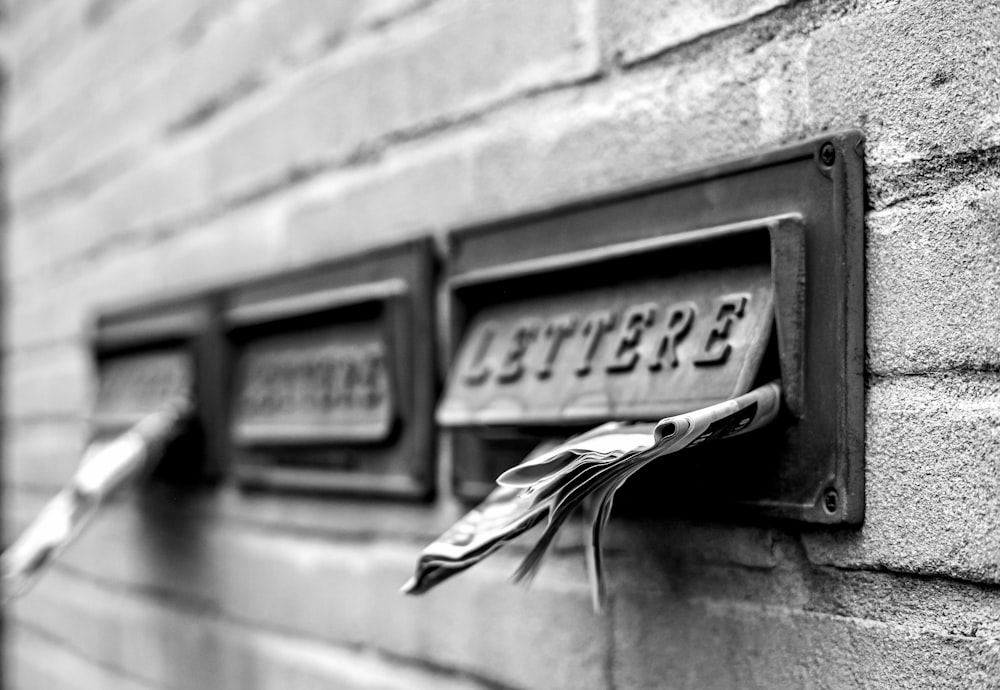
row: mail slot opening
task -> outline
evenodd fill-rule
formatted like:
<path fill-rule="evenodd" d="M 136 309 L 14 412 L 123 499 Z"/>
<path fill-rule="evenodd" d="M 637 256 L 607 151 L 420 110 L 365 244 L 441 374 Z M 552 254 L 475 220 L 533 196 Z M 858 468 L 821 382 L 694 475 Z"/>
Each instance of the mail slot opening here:
<path fill-rule="evenodd" d="M 567 256 L 550 266 L 522 266 L 506 273 L 467 278 L 454 285 L 457 330 L 464 334 L 438 419 L 455 430 L 456 458 L 486 457 L 473 475 L 468 464 L 456 465 L 457 493 L 476 500 L 491 488 L 490 477 L 521 461 L 539 443 L 572 435 L 609 420 L 650 421 L 724 400 L 780 375 L 779 351 L 774 326 L 775 287 L 772 278 L 772 236 L 779 225 L 794 225 L 794 218 L 708 230 L 688 237 L 611 247 L 588 255 Z"/>
<path fill-rule="evenodd" d="M 221 394 L 223 370 L 215 314 L 215 302 L 212 295 L 147 303 L 104 312 L 97 319 L 92 342 L 97 382 L 91 425 L 91 451 L 116 438 L 150 415 L 184 407 L 188 411 L 181 416 L 176 432 L 166 441 L 149 473 L 151 479 L 182 484 L 196 484 L 214 481 L 220 475 L 222 450 L 220 446 L 219 425 L 223 414 Z"/>

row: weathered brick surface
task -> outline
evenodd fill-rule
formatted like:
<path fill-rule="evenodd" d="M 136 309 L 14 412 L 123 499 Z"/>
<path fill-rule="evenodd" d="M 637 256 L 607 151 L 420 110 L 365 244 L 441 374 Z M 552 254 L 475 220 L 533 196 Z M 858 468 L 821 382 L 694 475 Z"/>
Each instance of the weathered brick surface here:
<path fill-rule="evenodd" d="M 651 3 L 638 0 L 606 0 L 602 4 L 602 25 L 606 33 L 607 49 L 627 64 L 658 54 L 678 45 L 698 38 L 727 27 L 739 24 L 755 16 L 786 4 L 788 0 L 714 0 L 710 2 L 700 2 L 689 0 L 669 0 L 665 2 Z"/>
<path fill-rule="evenodd" d="M 838 126 L 863 126 L 865 122 L 840 108 L 805 108 L 818 87 L 812 82 L 830 69 L 817 63 L 815 74 L 805 72 L 816 43 L 795 38 L 763 48 L 739 59 L 710 53 L 696 62 L 643 73 L 636 78 L 583 90 L 580 96 L 557 96 L 480 127 L 481 147 L 469 142 L 475 165 L 468 216 L 453 218 L 459 224 L 484 216 L 494 216 L 662 176 L 668 170 L 735 154 L 825 128 L 831 123 L 816 118 L 840 111 Z M 99 192 L 92 202 L 29 223 L 55 224 L 36 236 L 65 238 L 54 246 L 67 248 L 60 258 L 72 256 L 76 241 L 87 247 L 121 234 L 192 222 L 227 196 L 220 189 L 245 189 L 237 179 L 268 174 L 263 170 L 279 171 L 312 165 L 338 148 L 299 120 L 323 113 L 295 105 L 284 96 L 276 102 L 257 105 L 239 119 L 260 136 L 231 134 L 234 123 L 221 126 L 222 138 L 197 139 L 143 162 L 138 170 Z M 896 179 L 890 164 L 899 145 L 899 131 L 870 132 L 869 155 L 876 168 L 872 186 L 890 188 Z M 363 188 L 373 176 L 349 171 L 331 180 L 331 187 Z M 922 84 L 903 81 L 893 90 L 901 101 L 924 88 Z M 229 159 L 234 155 L 254 157 L 231 168 L 207 163 L 213 156 Z M 955 75 L 959 88 L 975 90 L 979 71 Z M 850 34 L 854 26 L 840 22 L 824 28 L 826 38 Z M 266 114 L 276 107 L 295 110 L 297 120 Z M 310 228 L 323 221 L 313 203 L 307 215 Z M 343 202 L 335 196 L 328 201 L 335 220 Z M 380 165 L 374 179 L 384 181 L 387 170 Z M 289 137 L 303 139 L 301 156 Z M 330 128 L 331 136 L 346 136 L 341 128 Z M 300 91 L 319 98 L 305 82 Z M 276 167 L 259 166 L 257 160 L 270 160 Z M 447 193 L 437 193 L 434 200 L 448 201 Z M 223 170 L 233 169 L 233 187 Z M 414 192 L 404 203 L 425 197 Z M 231 140 L 237 154 L 225 153 Z M 420 226 L 414 221 L 407 228 L 411 233 Z M 952 25 L 940 25 L 939 31 L 953 30 Z M 880 74 L 869 64 L 872 79 Z M 382 118 L 387 109 L 374 107 Z M 316 231 L 307 229 L 300 234 L 312 236 Z M 379 128 L 366 119 L 363 126 Z M 896 104 L 883 105 L 889 113 Z M 370 195 L 381 193 L 377 184 Z"/>
<path fill-rule="evenodd" d="M 1000 630 L 1000 590 L 994 586 L 970 586 L 964 582 L 947 578 L 919 577 L 901 577 L 891 573 L 848 571 L 823 567 L 809 570 L 807 581 L 807 599 L 803 606 L 808 610 L 856 619 L 864 619 L 940 635 L 996 639 Z"/>
<path fill-rule="evenodd" d="M 472 690 L 482 686 L 471 679 L 384 660 L 376 655 L 358 655 L 305 638 L 297 638 L 278 631 L 250 629 L 236 621 L 199 612 L 197 604 L 174 601 L 161 601 L 109 590 L 105 587 L 57 572 L 38 588 L 36 595 L 15 607 L 14 619 L 30 618 L 32 628 L 42 630 L 67 645 L 75 656 L 93 661 L 94 665 L 121 669 L 121 674 L 136 679 L 139 687 L 169 687 L 216 688 L 220 690 L 255 690 L 267 688 L 376 688 L 390 690 L 444 688 L 448 690 Z"/>
<path fill-rule="evenodd" d="M 962 184 L 956 189 L 933 200 L 868 215 L 868 288 L 868 369 L 878 375 L 919 373 L 925 371 L 974 369 L 1000 370 L 1000 180 L 985 182 L 986 190 L 974 184 Z"/>
<path fill-rule="evenodd" d="M 606 668 L 607 630 L 605 622 L 592 613 L 581 556 L 550 562 L 528 590 L 508 581 L 519 560 L 508 554 L 498 555 L 422 597 L 410 598 L 371 611 L 377 627 L 379 644 L 408 656 L 426 657 L 441 665 L 458 667 L 511 687 L 598 688 L 607 686 Z M 412 554 L 398 553 L 381 561 L 372 574 L 373 590 L 388 592 L 412 572 Z"/>
<path fill-rule="evenodd" d="M 80 2 L 65 3 L 48 1 L 14 0 L 5 4 L 5 21 L 12 30 L 8 30 L 3 51 L 4 62 L 8 67 L 7 75 L 11 86 L 29 88 L 32 83 L 41 77 L 69 52 L 82 32 L 86 5 Z M 8 140 L 9 136 L 5 131 L 4 140 Z"/>
<path fill-rule="evenodd" d="M 417 659 L 517 687 L 536 687 L 542 678 L 549 687 L 598 687 L 602 686 L 607 634 L 605 622 L 591 612 L 582 556 L 578 551 L 548 565 L 530 589 L 515 586 L 507 580 L 525 550 L 508 557 L 498 556 L 426 598 L 405 598 L 396 591 L 411 574 L 420 545 L 430 538 L 426 534 L 402 544 L 364 538 L 339 543 L 332 535 L 319 537 L 297 532 L 279 533 L 194 521 L 181 515 L 149 512 L 141 520 L 129 514 L 127 505 L 116 505 L 64 556 L 64 563 L 76 573 L 139 591 L 155 591 L 252 625 L 289 630 L 341 645 L 364 646 L 396 657 Z M 134 559 L 135 552 L 146 553 L 145 559 Z M 337 510 L 327 520 L 336 521 Z"/>
<path fill-rule="evenodd" d="M 350 155 L 380 136 L 457 115 L 514 93 L 587 77 L 596 67 L 596 45 L 582 31 L 576 0 L 548 3 L 490 3 L 472 6 L 457 2 L 432 11 L 408 24 L 355 41 L 251 100 L 237 114 L 213 125 L 216 134 L 180 164 L 191 174 L 201 167 L 211 183 L 205 192 L 224 197 L 280 179 L 284 174 Z M 213 99 L 223 102 L 266 65 L 266 58 L 255 54 L 254 45 L 233 45 L 234 40 L 247 41 L 246 32 L 236 32 L 227 43 L 209 45 L 204 56 L 192 51 L 193 64 L 183 64 L 159 88 L 123 102 L 121 111 L 96 119 L 91 130 L 67 134 L 68 150 L 54 149 L 12 172 L 11 185 L 14 198 L 26 197 L 65 176 L 66 162 L 81 159 L 94 168 L 115 164 L 96 161 L 120 150 L 121 166 L 139 161 L 138 153 L 126 151 L 172 122 L 182 122 L 212 108 Z M 257 28 L 262 42 L 275 40 L 273 23 L 263 20 Z M 302 28 L 314 27 L 304 12 Z M 332 33 L 340 16 L 330 16 Z M 286 18 L 294 13 L 275 8 Z M 227 79 L 229 70 L 240 76 Z"/>
<path fill-rule="evenodd" d="M 165 5 L 144 0 L 122 6 L 102 20 L 91 11 L 99 3 L 71 3 L 83 13 L 74 18 L 90 31 L 82 31 L 72 52 L 61 57 L 43 74 L 17 74 L 15 78 L 19 96 L 11 105 L 7 127 L 11 138 L 20 138 L 22 147 L 33 139 L 35 146 L 52 146 L 51 142 L 43 143 L 45 138 L 72 139 L 73 113 L 99 111 L 106 100 L 118 98 L 114 86 L 130 88 L 142 78 L 141 71 L 155 65 L 155 54 L 197 20 L 198 11 L 225 5 L 229 0 L 218 0 L 208 5 L 196 0 L 180 0 Z M 16 80 L 22 77 L 34 77 L 23 86 Z"/>
<path fill-rule="evenodd" d="M 994 372 L 877 379 L 869 386 L 866 456 L 867 501 L 865 523 L 859 531 L 814 532 L 802 536 L 813 562 L 852 567 L 886 568 L 912 572 L 937 573 L 994 583 L 1000 582 L 1000 379 Z"/>
<path fill-rule="evenodd" d="M 275 71 L 290 68 L 320 53 L 328 45 L 338 42 L 357 19 L 371 16 L 357 2 L 317 3 L 306 0 L 278 3 L 267 0 L 219 0 L 207 6 L 202 3 L 175 3 L 169 21 L 157 29 L 165 45 L 145 45 L 147 51 L 161 48 L 148 58 L 119 64 L 106 85 L 83 95 L 90 99 L 83 121 L 73 119 L 73 110 L 79 108 L 80 95 L 63 83 L 62 75 L 53 75 L 55 93 L 61 100 L 41 122 L 33 121 L 34 138 L 61 133 L 55 144 L 46 146 L 25 165 L 25 195 L 52 189 L 78 178 L 97 173 L 112 160 L 136 160 L 145 154 L 140 147 L 154 142 L 166 132 L 204 120 L 242 94 L 254 90 Z M 131 12 L 134 21 L 148 20 L 149 12 L 137 5 Z M 119 27 L 104 27 L 104 31 L 117 32 Z M 99 45 L 106 43 L 98 37 L 93 41 Z M 384 8 L 383 16 L 394 8 Z"/>
<path fill-rule="evenodd" d="M 41 688 L 65 688 L 69 690 L 91 690 L 96 687 L 105 690 L 153 690 L 161 686 L 130 676 L 81 656 L 73 647 L 55 639 L 44 631 L 38 631 L 28 624 L 13 628 L 8 634 L 4 670 L 5 687 L 15 690 L 37 690 Z"/>
<path fill-rule="evenodd" d="M 4 473 L 3 482 L 8 485 L 25 485 L 55 487 L 62 486 L 73 473 L 81 456 L 87 431 L 87 425 L 84 419 L 62 419 L 43 418 L 34 420 L 8 421 L 4 427 L 3 441 Z"/>
<path fill-rule="evenodd" d="M 866 129 L 870 144 L 867 149 L 874 164 L 983 148 L 1000 143 L 1000 92 L 995 81 L 1000 64 L 995 38 L 1000 30 L 1000 7 L 986 0 L 959 4 L 927 2 L 901 3 L 873 3 L 873 8 L 820 28 L 812 37 L 807 59 L 810 116 L 817 126 L 823 129 L 859 125 Z"/>
<path fill-rule="evenodd" d="M 660 594 L 638 596 L 615 604 L 616 636 L 614 679 L 616 687 L 727 688 L 995 688 L 997 639 L 930 633 L 846 617 L 794 611 L 760 605 L 698 600 L 665 600 Z"/>
<path fill-rule="evenodd" d="M 29 418 L 47 415 L 70 416 L 77 414 L 89 405 L 91 364 L 88 352 L 83 349 L 77 341 L 50 347 L 38 348 L 10 354 L 4 358 L 3 365 L 4 386 L 3 405 L 8 414 L 13 417 Z"/>

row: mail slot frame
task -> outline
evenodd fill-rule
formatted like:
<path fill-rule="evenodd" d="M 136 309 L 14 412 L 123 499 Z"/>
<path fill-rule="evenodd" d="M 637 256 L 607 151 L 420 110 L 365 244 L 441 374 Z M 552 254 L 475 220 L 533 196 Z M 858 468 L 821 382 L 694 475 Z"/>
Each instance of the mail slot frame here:
<path fill-rule="evenodd" d="M 209 291 L 194 295 L 171 296 L 143 302 L 133 302 L 99 310 L 93 321 L 90 336 L 91 352 L 99 386 L 102 369 L 111 360 L 177 349 L 189 360 L 194 407 L 191 420 L 184 431 L 166 448 L 163 459 L 154 471 L 154 477 L 178 484 L 213 484 L 222 478 L 225 468 L 225 441 L 220 431 L 226 415 L 224 390 L 226 370 L 218 318 L 219 296 L 218 292 Z M 107 438 L 124 431 L 143 414 L 120 417 L 105 415 L 96 405 L 91 418 L 91 440 Z"/>
<path fill-rule="evenodd" d="M 233 288 L 226 293 L 223 320 L 232 372 L 230 414 L 225 427 L 233 477 L 243 489 L 417 500 L 431 499 L 434 489 L 434 459 L 433 404 L 438 385 L 434 345 L 434 279 L 437 265 L 431 239 L 419 238 L 275 275 Z M 272 433 L 252 432 L 250 422 L 239 427 L 240 361 L 256 345 L 284 337 L 294 347 L 296 339 L 313 337 L 319 341 L 324 333 L 334 342 L 337 329 L 359 326 L 374 326 L 391 362 L 387 374 L 392 392 L 391 427 L 385 438 L 345 438 L 342 432 L 326 432 L 316 427 L 274 424 Z M 355 467 L 321 466 L 324 458 Z M 364 464 L 376 462 L 386 471 L 365 471 Z"/>
<path fill-rule="evenodd" d="M 774 219 L 800 218 L 804 228 L 802 265 L 795 271 L 796 250 L 788 232 L 771 234 L 772 262 L 784 261 L 790 269 L 775 275 L 775 290 L 785 295 L 776 301 L 777 333 L 790 424 L 775 443 L 780 444 L 781 461 L 779 482 L 800 482 L 795 491 L 751 498 L 724 491 L 705 490 L 696 505 L 687 504 L 680 512 L 715 519 L 778 519 L 824 524 L 859 524 L 864 517 L 864 370 L 863 135 L 849 130 L 673 177 L 454 232 L 448 236 L 447 306 L 449 321 L 446 347 L 450 360 L 457 355 L 463 333 L 476 306 L 463 303 L 462 287 L 527 271 L 558 270 L 569 254 L 601 253 L 610 247 L 674 241 L 716 231 L 725 233 L 742 224 L 762 224 Z M 501 446 L 525 431 L 536 431 L 539 438 L 580 430 L 549 425 L 535 429 L 497 426 L 445 431 L 444 437 L 453 462 L 452 485 L 456 495 L 471 500 L 480 499 L 491 486 L 490 476 L 498 467 L 477 475 L 462 471 L 461 463 L 488 452 L 491 442 Z M 817 424 L 818 371 L 808 369 L 810 358 L 828 368 L 830 403 L 823 413 L 828 421 Z M 833 325 L 833 333 L 822 344 L 816 330 L 821 318 Z M 512 450 L 506 462 L 517 458 Z"/>

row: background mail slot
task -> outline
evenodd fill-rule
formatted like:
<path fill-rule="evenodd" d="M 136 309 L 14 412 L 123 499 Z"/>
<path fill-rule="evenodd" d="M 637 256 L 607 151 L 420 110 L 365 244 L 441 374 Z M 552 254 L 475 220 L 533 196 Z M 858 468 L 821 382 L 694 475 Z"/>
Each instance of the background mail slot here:
<path fill-rule="evenodd" d="M 429 241 L 418 241 L 279 277 L 233 291 L 228 298 L 225 316 L 234 366 L 229 434 L 236 475 L 245 486 L 424 497 L 432 490 L 432 408 L 435 391 L 432 337 L 432 255 Z"/>
<path fill-rule="evenodd" d="M 194 416 L 182 434 L 172 441 L 156 470 L 157 477 L 182 482 L 202 481 L 219 476 L 223 449 L 220 427 L 223 417 L 221 344 L 215 318 L 215 297 L 203 297 L 144 304 L 103 313 L 97 319 L 93 342 L 98 378 L 92 422 L 94 442 L 109 439 L 126 430 L 145 416 L 181 398 L 191 398 L 194 404 Z"/>
<path fill-rule="evenodd" d="M 644 471 L 647 480 L 630 485 L 633 509 L 711 516 L 752 514 L 825 523 L 857 522 L 863 517 L 863 276 L 860 136 L 850 131 L 637 189 L 451 235 L 448 282 L 452 360 L 438 421 L 449 429 L 456 492 L 473 500 L 486 494 L 498 472 L 523 458 L 539 441 L 563 437 L 608 420 L 652 420 L 729 398 L 765 381 L 781 377 L 787 407 L 780 425 L 751 437 L 728 441 Z"/>

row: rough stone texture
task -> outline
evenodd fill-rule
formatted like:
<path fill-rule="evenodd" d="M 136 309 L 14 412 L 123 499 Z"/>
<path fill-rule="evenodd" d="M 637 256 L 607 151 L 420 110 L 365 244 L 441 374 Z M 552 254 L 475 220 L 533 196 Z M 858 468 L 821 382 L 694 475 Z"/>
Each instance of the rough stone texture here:
<path fill-rule="evenodd" d="M 1000 144 L 1000 90 L 997 85 L 1000 55 L 995 38 L 1000 31 L 1000 7 L 991 2 L 949 3 L 873 3 L 874 9 L 818 29 L 812 37 L 808 58 L 810 114 L 821 127 L 863 126 L 879 162 L 897 161 L 985 148 Z"/>
<path fill-rule="evenodd" d="M 249 63 L 264 70 L 267 56 L 255 56 L 254 47 L 211 43 L 194 64 L 185 63 L 145 92 L 122 101 L 119 113 L 101 113 L 88 133 L 86 125 L 67 140 L 82 151 L 56 146 L 12 171 L 11 186 L 16 199 L 61 183 L 60 176 L 78 174 L 66 162 L 81 160 L 96 171 L 109 166 L 143 169 L 128 174 L 138 179 L 189 176 L 186 187 L 217 199 L 231 197 L 333 159 L 351 157 L 381 136 L 411 128 L 432 126 L 438 119 L 453 118 L 518 92 L 588 77 L 596 67 L 596 50 L 580 33 L 576 0 L 562 0 L 550 3 L 485 3 L 475 6 L 452 2 L 382 31 L 348 42 L 342 49 L 287 76 L 278 87 L 264 91 L 220 117 L 210 117 L 213 110 L 224 110 L 244 82 L 259 78 L 252 74 L 226 78 L 226 70 L 246 67 L 249 59 L 237 59 L 245 51 L 262 61 Z M 175 122 L 184 122 L 186 131 L 201 119 L 206 125 L 182 140 L 176 150 L 165 150 L 165 161 L 149 155 L 148 144 Z M 282 3 L 270 11 L 286 17 L 301 13 L 303 28 L 314 27 L 305 8 L 286 8 Z M 283 45 L 266 16 L 257 28 L 271 43 Z M 126 190 L 111 189 L 112 201 L 130 196 Z M 206 105 L 200 92 L 211 93 L 220 103 Z M 119 174 L 114 177 L 120 186 L 135 184 Z M 175 84 L 200 93 L 178 93 Z M 336 26 L 337 13 L 326 19 Z M 245 42 L 246 32 L 235 32 Z"/>
<path fill-rule="evenodd" d="M 83 439 L 87 431 L 87 425 L 84 419 L 55 419 L 43 417 L 33 420 L 8 421 L 4 429 L 3 442 L 4 470 L 7 484 L 27 485 L 52 488 L 61 486 L 76 467 L 77 460 L 84 447 Z"/>
<path fill-rule="evenodd" d="M 39 624 L 58 631 L 51 635 L 55 645 L 67 648 L 63 653 L 76 662 L 86 661 L 98 669 L 110 669 L 106 676 L 122 676 L 123 687 L 180 687 L 255 690 L 265 688 L 375 688 L 391 690 L 435 688 L 475 690 L 484 686 L 470 678 L 397 663 L 377 656 L 359 655 L 306 638 L 297 638 L 279 630 L 251 629 L 236 620 L 223 618 L 184 602 L 138 596 L 125 591 L 112 591 L 100 584 L 72 578 L 57 572 L 41 585 L 32 600 L 18 605 L 13 614 L 15 621 L 28 616 L 33 622 L 27 626 L 29 635 Z M 28 676 L 35 683 L 39 677 L 29 670 L 39 662 L 27 656 Z M 75 687 L 96 687 L 82 684 Z"/>
<path fill-rule="evenodd" d="M 78 343 L 74 342 L 10 354 L 4 360 L 4 407 L 12 417 L 21 418 L 43 417 L 47 415 L 70 416 L 87 407 L 90 401 L 89 375 L 91 370 L 90 354 Z"/>
<path fill-rule="evenodd" d="M 63 563 L 76 575 L 141 591 L 168 592 L 176 599 L 252 625 L 287 630 L 342 646 L 367 648 L 399 658 L 418 659 L 516 687 L 529 686 L 551 671 L 550 687 L 589 687 L 604 674 L 605 625 L 592 611 L 580 552 L 549 565 L 530 589 L 511 586 L 507 580 L 519 557 L 499 557 L 424 598 L 404 598 L 396 592 L 413 571 L 413 551 L 432 537 L 428 531 L 404 545 L 365 537 L 341 543 L 303 533 L 280 534 L 237 527 L 211 526 L 166 512 L 149 511 L 139 520 L 125 512 L 126 506 L 116 506 L 93 527 L 86 547 L 77 544 L 66 553 Z M 38 505 L 29 505 L 13 521 L 20 524 Z M 132 557 L 137 551 L 146 555 L 141 560 Z"/>
<path fill-rule="evenodd" d="M 5 668 L 5 684 L 13 690 L 33 690 L 37 688 L 69 688 L 83 690 L 91 688 L 100 688 L 108 690 L 151 690 L 157 686 L 140 679 L 128 676 L 115 669 L 96 663 L 91 659 L 81 657 L 72 647 L 54 639 L 47 633 L 38 631 L 27 625 L 20 625 L 15 628 L 7 643 L 11 652 L 7 659 L 11 661 Z"/>
<path fill-rule="evenodd" d="M 868 389 L 868 414 L 866 454 L 866 520 L 861 530 L 807 534 L 802 538 L 813 561 L 850 567 L 873 567 L 921 573 L 936 573 L 1000 584 L 1000 376 L 991 372 L 982 374 L 934 375 L 874 380 Z"/>
<path fill-rule="evenodd" d="M 612 51 L 626 64 L 661 53 L 675 46 L 740 23 L 777 7 L 787 4 L 787 0 L 713 0 L 706 2 L 687 0 L 668 0 L 664 2 L 651 3 L 640 0 L 612 0 L 603 4 L 602 25 L 606 27 L 606 38 Z"/>
<path fill-rule="evenodd" d="M 868 218 L 868 367 L 874 374 L 909 374 L 939 370 L 1000 370 L 1000 180 L 994 179 L 983 190 L 972 184 L 962 184 L 953 191 L 930 200 L 872 214 Z"/>
<path fill-rule="evenodd" d="M 578 532 L 568 533 L 530 590 L 506 582 L 525 548 L 516 544 L 422 599 L 396 596 L 419 548 L 461 514 L 442 468 L 442 497 L 426 505 L 245 492 L 226 486 L 185 494 L 145 489 L 114 503 L 31 598 L 16 606 L 5 645 L 8 686 L 22 688 L 377 688 L 997 687 L 1000 676 L 1000 153 L 1000 10 L 995 3 L 874 0 L 553 1 L 362 0 L 176 0 L 10 0 L 0 41 L 7 85 L 2 139 L 9 215 L 4 233 L 3 500 L 5 536 L 17 531 L 71 473 L 85 438 L 94 374 L 85 348 L 94 310 L 104 305 L 223 285 L 397 241 L 526 213 L 848 126 L 866 131 L 867 382 L 867 518 L 861 529 L 802 529 L 793 524 L 737 524 L 613 518 L 607 544 L 612 606 L 604 618 L 591 614 Z"/>
<path fill-rule="evenodd" d="M 805 612 L 791 612 L 760 605 L 704 600 L 665 600 L 661 594 L 635 596 L 615 606 L 615 615 L 622 624 L 616 626 L 615 686 L 620 687 L 723 688 L 833 688 L 866 687 L 920 688 L 933 687 L 995 688 L 997 639 L 935 634 L 858 619 Z"/>

